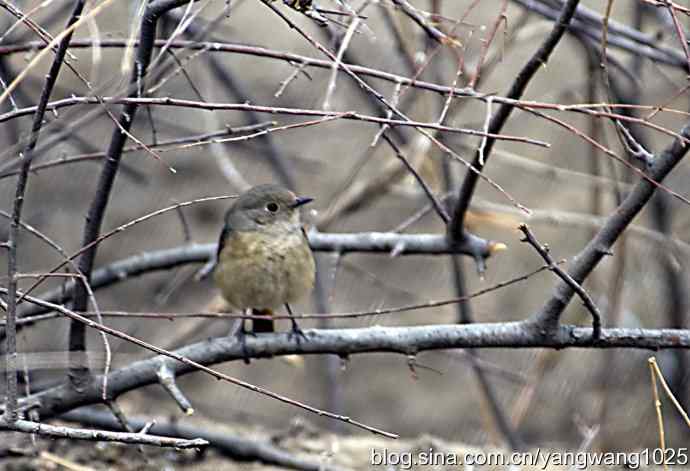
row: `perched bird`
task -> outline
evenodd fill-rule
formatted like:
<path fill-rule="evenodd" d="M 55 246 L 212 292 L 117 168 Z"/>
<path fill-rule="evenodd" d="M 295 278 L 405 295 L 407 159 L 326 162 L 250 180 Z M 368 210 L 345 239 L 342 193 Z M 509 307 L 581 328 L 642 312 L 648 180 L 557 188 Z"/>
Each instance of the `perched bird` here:
<path fill-rule="evenodd" d="M 277 185 L 268 184 L 254 187 L 242 194 L 227 211 L 218 246 L 214 280 L 224 299 L 231 307 L 255 314 L 272 315 L 274 309 L 285 305 L 291 317 L 290 303 L 296 302 L 313 290 L 315 274 L 315 262 L 300 217 L 300 206 L 312 202 L 312 198 L 298 197 L 292 192 Z M 273 332 L 273 321 L 269 319 L 253 319 L 253 332 Z M 300 337 L 304 335 L 292 317 L 292 332 Z M 244 335 L 246 331 L 242 320 L 238 333 Z"/>

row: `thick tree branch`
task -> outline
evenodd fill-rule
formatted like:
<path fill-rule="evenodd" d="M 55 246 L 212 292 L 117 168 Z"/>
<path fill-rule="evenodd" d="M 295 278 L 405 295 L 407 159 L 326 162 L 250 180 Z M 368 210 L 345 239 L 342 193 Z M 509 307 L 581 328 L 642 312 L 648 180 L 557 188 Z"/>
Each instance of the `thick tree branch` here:
<path fill-rule="evenodd" d="M 627 197 L 610 216 L 605 224 L 588 244 L 575 258 L 567 272 L 575 281 L 581 284 L 594 269 L 605 255 L 610 253 L 612 246 L 652 197 L 657 187 L 644 178 L 637 183 Z M 575 293 L 571 286 L 564 282 L 560 282 L 556 286 L 553 295 L 533 318 L 548 330 L 555 328 L 563 311 Z M 683 158 L 688 150 L 688 146 L 680 140 L 676 141 L 660 155 L 656 157 L 647 174 L 654 181 L 661 182 Z M 684 138 L 690 137 L 690 122 L 682 129 L 681 134 Z"/>
<path fill-rule="evenodd" d="M 600 340 L 592 341 L 592 329 L 561 325 L 548 336 L 543 336 L 538 326 L 531 322 L 509 322 L 492 324 L 438 325 L 411 327 L 376 327 L 347 329 L 305 330 L 308 340 L 298 343 L 287 333 L 263 334 L 246 338 L 246 354 L 253 359 L 296 354 L 334 354 L 342 357 L 353 354 L 390 352 L 407 356 L 430 350 L 465 348 L 550 348 L 559 349 L 572 347 L 585 348 L 629 348 L 652 349 L 690 348 L 690 330 L 664 329 L 602 329 Z M 47 419 L 81 406 L 102 403 L 100 385 L 102 378 L 96 377 L 81 394 L 65 384 L 49 389 L 20 400 L 20 405 L 33 403 L 41 418 Z M 144 386 L 158 383 L 157 373 L 162 362 L 166 363 L 178 377 L 197 370 L 189 364 L 178 362 L 162 355 L 133 363 L 108 375 L 109 395 L 115 398 L 124 393 Z M 183 347 L 172 352 L 201 364 L 208 365 L 243 359 L 245 354 L 239 341 L 231 337 L 221 337 L 204 341 Z"/>
<path fill-rule="evenodd" d="M 124 107 L 112 134 L 105 161 L 98 181 L 96 193 L 89 208 L 82 240 L 82 246 L 87 246 L 98 238 L 110 195 L 118 170 L 123 148 L 132 125 L 138 107 L 137 103 L 128 103 Z M 142 19 L 139 45 L 130 80 L 129 97 L 137 97 L 141 95 L 145 75 L 151 59 L 156 32 L 157 23 L 161 15 L 172 9 L 188 3 L 189 0 L 158 0 L 148 4 Z M 86 346 L 86 333 L 84 324 L 74 321 L 70 324 L 69 339 L 69 351 L 74 354 L 74 361 L 70 366 L 70 380 L 75 388 L 82 388 L 88 380 L 88 369 L 81 362 Z M 79 261 L 79 269 L 89 283 L 97 249 L 95 245 L 83 253 Z M 87 291 L 83 285 L 79 284 L 75 286 L 74 305 L 75 310 L 86 310 L 88 302 Z"/>
<path fill-rule="evenodd" d="M 336 414 L 326 411 L 250 383 L 210 368 L 202 364 L 174 352 L 158 347 L 143 340 L 85 317 L 60 305 L 49 303 L 43 300 L 22 294 L 24 298 L 33 303 L 39 304 L 59 312 L 74 322 L 79 322 L 100 332 L 116 337 L 165 357 L 189 366 L 195 370 L 201 371 L 215 378 L 263 395 L 310 412 L 322 417 L 326 417 L 346 423 L 389 438 L 398 438 L 398 435 L 370 426 L 344 415 Z M 105 401 L 113 411 L 115 416 L 119 418 L 123 416 L 113 407 L 116 399 L 111 388 L 105 389 L 101 386 L 101 402 Z M 92 382 L 81 383 L 79 389 L 71 382 L 63 385 L 78 396 L 83 395 Z M 101 378 L 103 384 L 107 384 L 107 380 L 110 376 L 106 372 Z M 232 337 L 243 346 L 244 342 L 234 334 Z M 160 364 L 155 376 L 159 379 Z M 126 424 L 126 420 L 122 419 L 121 423 Z M 70 351 L 70 356 L 75 353 Z M 249 358 L 245 356 L 245 362 Z"/>

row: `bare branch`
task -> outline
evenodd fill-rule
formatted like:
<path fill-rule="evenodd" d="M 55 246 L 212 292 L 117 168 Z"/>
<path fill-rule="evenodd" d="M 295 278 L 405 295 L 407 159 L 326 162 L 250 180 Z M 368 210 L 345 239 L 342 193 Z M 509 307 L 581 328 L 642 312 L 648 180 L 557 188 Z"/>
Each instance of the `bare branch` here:
<path fill-rule="evenodd" d="M 604 225 L 582 251 L 575 258 L 567 272 L 576 282 L 582 283 L 595 268 L 605 255 L 609 253 L 613 245 L 651 198 L 657 187 L 645 179 L 639 181 L 625 199 L 608 218 Z M 548 329 L 554 328 L 558 322 L 563 311 L 575 292 L 567 283 L 563 282 L 556 285 L 553 296 L 548 300 L 534 318 L 537 322 L 542 324 Z M 676 140 L 661 154 L 654 161 L 648 172 L 650 179 L 658 182 L 663 180 L 683 158 L 688 150 L 688 146 L 682 141 Z M 686 124 L 680 133 L 686 137 L 690 137 L 690 124 Z"/>
<path fill-rule="evenodd" d="M 185 356 L 172 351 L 166 350 L 148 343 L 138 338 L 91 320 L 63 306 L 47 302 L 40 299 L 24 295 L 28 301 L 61 313 L 73 322 L 77 322 L 94 329 L 124 340 L 168 358 L 172 358 L 178 362 L 206 373 L 215 378 L 266 396 L 321 416 L 340 421 L 376 434 L 382 435 L 389 438 L 398 438 L 397 434 L 391 433 L 375 427 L 370 426 L 346 416 L 332 413 L 268 390 L 212 369 Z M 78 395 L 83 395 L 85 390 L 92 381 L 84 384 L 79 388 L 74 388 L 70 382 L 67 387 Z M 111 400 L 117 397 L 117 392 L 110 386 L 107 392 L 112 395 Z M 70 364 L 75 351 L 70 350 Z M 160 362 L 156 372 L 156 380 L 160 369 Z M 239 343 L 244 343 L 239 339 L 233 337 Z"/>
<path fill-rule="evenodd" d="M 33 152 L 36 146 L 43 123 L 46 107 L 55 85 L 69 45 L 74 27 L 80 19 L 84 4 L 84 0 L 77 0 L 74 9 L 67 23 L 67 28 L 60 36 L 59 44 L 42 90 L 39 103 L 36 108 L 29 142 L 24 150 L 23 161 L 16 186 L 8 240 L 8 251 L 7 264 L 8 286 L 6 339 L 6 350 L 8 355 L 6 376 L 7 386 L 7 403 L 5 420 L 10 424 L 17 419 L 16 407 L 17 403 L 16 354 L 16 302 L 17 282 L 16 278 L 17 266 L 17 242 L 22 210 L 28 181 L 29 171 L 33 157 Z M 12 88 L 12 83 L 4 89 L 3 96 L 9 95 Z M 85 297 L 89 294 L 84 286 Z"/>
<path fill-rule="evenodd" d="M 683 329 L 650 329 L 626 328 L 602 329 L 601 336 L 596 342 L 592 340 L 592 329 L 560 324 L 548 337 L 543 335 L 538 325 L 525 321 L 489 324 L 437 325 L 406 327 L 376 327 L 347 329 L 305 330 L 309 341 L 298 344 L 286 333 L 264 334 L 246 338 L 246 354 L 253 358 L 269 358 L 277 356 L 296 354 L 332 354 L 342 356 L 372 352 L 380 353 L 385 352 L 408 355 L 424 351 L 463 348 L 594 348 L 601 349 L 616 348 L 665 349 L 690 348 L 690 331 Z M 79 394 L 67 385 L 61 385 L 21 399 L 19 404 L 32 403 L 43 418 L 47 419 L 78 407 L 102 402 L 96 380 Z M 185 346 L 171 353 L 196 363 L 208 365 L 244 359 L 243 346 L 234 337 L 221 337 Z M 109 391 L 115 397 L 137 388 L 158 383 L 157 372 L 162 361 L 168 361 L 165 357 L 158 356 L 133 363 L 109 374 Z M 169 362 L 177 377 L 199 370 L 191 363 Z"/>
<path fill-rule="evenodd" d="M 236 461 L 243 462 L 257 461 L 286 468 L 307 471 L 339 471 L 329 466 L 321 462 L 313 462 L 300 459 L 277 447 L 268 441 L 259 440 L 253 437 L 247 438 L 230 434 L 223 431 L 216 431 L 192 426 L 177 422 L 158 422 L 153 425 L 152 430 L 159 435 L 192 438 L 198 437 L 208 441 L 210 447 L 214 447 L 222 454 Z M 105 429 L 113 429 L 119 425 L 106 413 L 90 408 L 75 409 L 59 417 L 64 420 L 73 421 Z M 148 423 L 147 419 L 136 417 L 130 417 L 129 420 L 133 427 L 138 428 L 144 427 Z"/>
<path fill-rule="evenodd" d="M 363 114 L 353 111 L 344 112 L 312 109 L 304 109 L 255 105 L 244 103 L 205 102 L 192 100 L 178 99 L 170 97 L 149 98 L 131 97 L 122 98 L 116 97 L 72 97 L 48 103 L 49 110 L 78 105 L 111 104 L 122 104 L 137 107 L 141 105 L 152 106 L 179 107 L 211 111 L 220 110 L 251 111 L 263 113 L 293 116 L 309 116 L 328 117 L 396 126 L 404 126 L 443 132 L 456 133 L 524 143 L 547 148 L 551 146 L 546 142 L 525 137 L 489 133 L 479 130 L 446 126 L 431 122 L 421 122 L 408 119 L 391 119 Z M 28 114 L 34 111 L 36 107 L 28 107 L 0 115 L 0 123 L 24 114 Z M 139 142 L 139 146 L 143 145 Z"/>
<path fill-rule="evenodd" d="M 601 327 L 601 315 L 597 306 L 583 287 L 561 268 L 555 262 L 549 253 L 549 247 L 545 245 L 541 245 L 532 233 L 526 224 L 520 224 L 519 229 L 524 235 L 522 241 L 527 243 L 532 246 L 548 265 L 550 270 L 552 271 L 577 293 L 592 316 L 593 322 L 593 329 L 592 333 L 594 341 L 600 337 Z"/>
<path fill-rule="evenodd" d="M 178 405 L 183 412 L 187 415 L 194 415 L 194 410 L 190 402 L 176 384 L 174 373 L 165 362 L 162 362 L 157 374 L 160 384 Z"/>
<path fill-rule="evenodd" d="M 182 449 L 191 448 L 200 448 L 208 446 L 209 442 L 203 438 L 188 439 L 154 436 L 140 433 L 114 432 L 100 430 L 84 429 L 61 426 L 56 426 L 24 420 L 18 420 L 11 424 L 0 422 L 0 430 L 13 431 L 40 435 L 55 438 L 62 438 L 103 442 L 114 442 L 164 447 L 170 447 Z"/>
<path fill-rule="evenodd" d="M 530 81 L 540 67 L 547 63 L 551 54 L 565 33 L 566 29 L 576 10 L 579 0 L 569 0 L 564 4 L 559 17 L 555 23 L 551 32 L 527 63 L 518 74 L 506 96 L 513 100 L 519 100 L 522 96 Z M 458 191 L 458 199 L 454 210 L 449 234 L 456 240 L 461 240 L 463 236 L 465 215 L 469 206 L 479 179 L 479 175 L 490 155 L 495 142 L 494 138 L 488 138 L 476 153 L 472 165 L 479 172 L 468 172 Z M 503 103 L 496 114 L 492 117 L 488 128 L 490 133 L 499 133 L 507 121 L 515 106 Z"/>

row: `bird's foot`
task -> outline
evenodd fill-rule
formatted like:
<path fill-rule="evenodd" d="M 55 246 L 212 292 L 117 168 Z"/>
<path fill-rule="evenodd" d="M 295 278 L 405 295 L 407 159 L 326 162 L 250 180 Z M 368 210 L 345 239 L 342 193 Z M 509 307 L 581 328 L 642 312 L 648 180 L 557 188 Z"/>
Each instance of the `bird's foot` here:
<path fill-rule="evenodd" d="M 300 344 L 302 339 L 306 342 L 308 339 L 306 335 L 302 329 L 298 325 L 295 319 L 291 318 L 292 325 L 291 330 L 288 334 L 288 337 L 291 341 L 293 337 L 294 337 L 298 345 Z"/>
<path fill-rule="evenodd" d="M 250 359 L 248 350 L 246 342 L 246 337 L 250 335 L 256 338 L 256 334 L 254 332 L 250 331 L 245 328 L 245 323 L 244 319 L 241 319 L 238 328 L 233 328 L 230 333 L 230 336 L 235 337 L 240 343 L 242 351 L 243 359 L 244 364 L 250 364 Z"/>

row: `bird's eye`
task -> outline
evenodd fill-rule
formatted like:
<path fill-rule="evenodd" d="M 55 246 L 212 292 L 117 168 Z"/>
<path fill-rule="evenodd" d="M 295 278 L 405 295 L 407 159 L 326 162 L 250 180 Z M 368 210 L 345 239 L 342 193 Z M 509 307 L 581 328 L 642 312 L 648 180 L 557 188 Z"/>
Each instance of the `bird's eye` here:
<path fill-rule="evenodd" d="M 277 212 L 279 208 L 278 204 L 274 202 L 271 202 L 266 205 L 265 209 L 270 212 L 273 213 Z"/>

